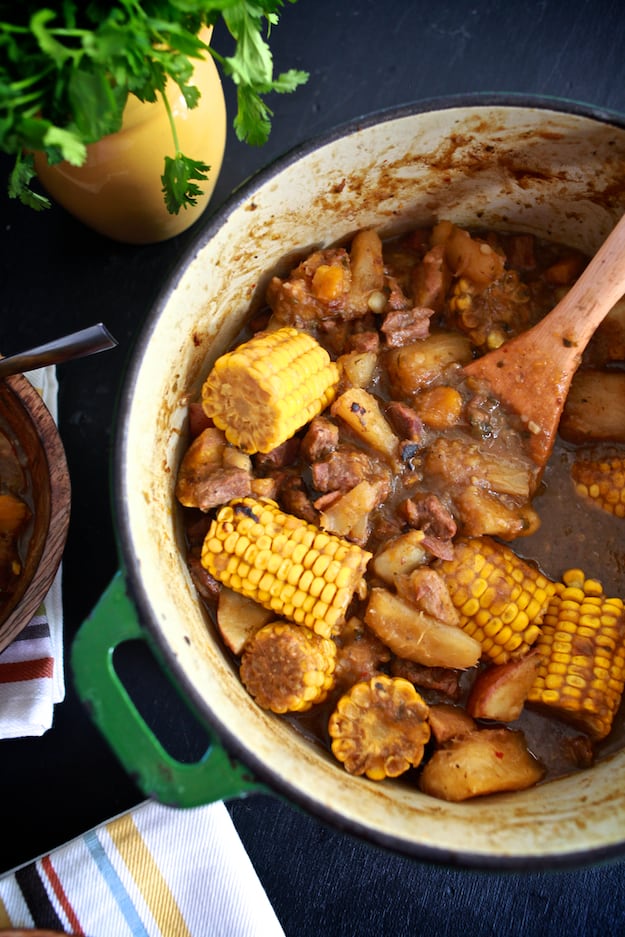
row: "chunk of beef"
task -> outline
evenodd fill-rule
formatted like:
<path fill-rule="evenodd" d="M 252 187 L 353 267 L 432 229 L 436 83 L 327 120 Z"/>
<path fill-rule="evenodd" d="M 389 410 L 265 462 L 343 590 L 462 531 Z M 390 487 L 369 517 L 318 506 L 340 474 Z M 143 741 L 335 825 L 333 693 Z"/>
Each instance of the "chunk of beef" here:
<path fill-rule="evenodd" d="M 378 462 L 363 451 L 349 446 L 341 446 L 326 457 L 311 464 L 313 486 L 320 492 L 337 491 L 345 492 L 355 487 L 359 482 L 383 475 L 388 475 L 388 470 L 382 467 Z"/>
<path fill-rule="evenodd" d="M 351 688 L 355 683 L 366 680 L 380 672 L 382 667 L 390 660 L 391 654 L 389 650 L 365 624 L 359 618 L 351 617 L 345 624 L 336 637 L 337 651 L 336 667 L 334 673 L 336 687 L 340 690 Z"/>
<path fill-rule="evenodd" d="M 377 331 L 369 330 L 359 332 L 355 330 L 348 339 L 348 348 L 350 351 L 363 352 L 378 352 L 380 345 L 380 338 Z"/>
<path fill-rule="evenodd" d="M 300 440 L 296 437 L 292 437 L 283 443 L 267 453 L 257 453 L 254 457 L 255 468 L 261 473 L 265 473 L 275 469 L 283 468 L 293 464 L 298 455 L 300 446 Z"/>
<path fill-rule="evenodd" d="M 187 557 L 187 563 L 193 583 L 199 595 L 204 599 L 212 603 L 217 600 L 221 587 L 219 582 L 202 566 L 199 551 L 194 550 L 189 553 Z"/>
<path fill-rule="evenodd" d="M 431 308 L 419 306 L 408 309 L 392 311 L 386 314 L 381 326 L 381 330 L 385 336 L 388 347 L 400 347 L 406 344 L 424 339 L 428 336 L 430 327 L 430 320 L 435 311 Z"/>
<path fill-rule="evenodd" d="M 460 679 L 461 672 L 454 669 L 424 666 L 412 661 L 401 658 L 392 658 L 390 669 L 393 676 L 403 677 L 411 682 L 417 687 L 439 693 L 452 700 L 458 700 L 461 694 Z"/>
<path fill-rule="evenodd" d="M 457 526 L 453 516 L 437 496 L 433 494 L 415 495 L 402 503 L 401 509 L 409 525 L 441 539 L 446 540 L 453 538 L 457 531 Z"/>
<path fill-rule="evenodd" d="M 301 442 L 301 453 L 306 462 L 310 464 L 327 456 L 336 449 L 339 443 L 339 427 L 325 416 L 318 416 L 312 420 L 306 433 Z"/>
<path fill-rule="evenodd" d="M 245 497 L 251 494 L 251 474 L 245 470 L 237 467 L 220 467 L 205 476 L 196 486 L 197 507 L 203 511 L 208 511 L 213 508 L 226 503 L 234 498 Z"/>
<path fill-rule="evenodd" d="M 443 243 L 435 246 L 424 255 L 422 262 L 415 267 L 413 275 L 413 297 L 416 305 L 427 307 L 437 312 L 442 312 L 445 300 L 451 281 L 451 273 L 445 261 L 445 249 Z"/>
<path fill-rule="evenodd" d="M 422 494 L 406 500 L 400 505 L 400 511 L 410 526 L 424 532 L 423 546 L 434 556 L 441 558 L 451 559 L 453 555 L 452 539 L 457 531 L 456 521 L 450 511 L 435 494 Z"/>
<path fill-rule="evenodd" d="M 402 439 L 414 442 L 420 442 L 422 438 L 424 429 L 422 421 L 416 411 L 411 407 L 399 401 L 391 401 L 386 407 L 385 412 L 393 428 L 398 436 Z"/>
<path fill-rule="evenodd" d="M 278 500 L 285 511 L 298 517 L 310 523 L 318 524 L 318 514 L 307 492 L 303 481 L 300 476 L 293 473 L 286 473 L 278 491 Z"/>

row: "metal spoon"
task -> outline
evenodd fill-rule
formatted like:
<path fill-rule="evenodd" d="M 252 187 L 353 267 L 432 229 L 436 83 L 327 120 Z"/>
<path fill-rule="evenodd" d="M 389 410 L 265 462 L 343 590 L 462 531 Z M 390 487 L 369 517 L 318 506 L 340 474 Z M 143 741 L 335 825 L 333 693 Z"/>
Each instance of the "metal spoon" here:
<path fill-rule="evenodd" d="M 50 342 L 26 351 L 2 358 L 0 356 L 0 379 L 12 374 L 26 372 L 37 368 L 55 364 L 59 364 L 78 358 L 88 356 L 115 347 L 118 343 L 108 330 L 101 322 L 89 327 L 56 339 Z"/>

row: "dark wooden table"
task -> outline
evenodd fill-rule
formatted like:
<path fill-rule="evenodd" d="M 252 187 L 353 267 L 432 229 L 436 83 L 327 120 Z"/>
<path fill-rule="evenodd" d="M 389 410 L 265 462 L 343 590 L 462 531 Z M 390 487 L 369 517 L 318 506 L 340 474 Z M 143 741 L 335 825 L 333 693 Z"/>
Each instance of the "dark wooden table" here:
<path fill-rule="evenodd" d="M 234 187 L 290 147 L 338 124 L 382 108 L 425 99 L 483 91 L 565 98 L 625 114 L 625 8 L 620 0 L 535 0 L 426 3 L 422 0 L 353 0 L 302 0 L 286 9 L 272 39 L 276 68 L 297 67 L 310 70 L 309 84 L 292 95 L 273 98 L 274 127 L 270 142 L 262 149 L 247 148 L 230 135 L 223 170 L 205 220 L 220 206 Z M 0 200 L 0 346 L 4 355 L 98 321 L 104 321 L 121 343 L 115 351 L 59 367 L 61 429 L 73 482 L 73 513 L 64 563 L 65 638 L 67 647 L 118 566 L 108 485 L 115 401 L 131 346 L 167 275 L 197 232 L 191 231 L 160 245 L 131 247 L 109 241 L 89 231 L 58 207 L 37 215 L 1 195 Z M 255 796 L 228 807 L 288 935 L 394 934 L 555 935 L 625 934 L 625 865 L 618 860 L 602 867 L 549 874 L 503 875 L 430 867 L 393 855 L 329 829 L 272 796 Z M 67 699 L 56 708 L 53 728 L 41 738 L 0 742 L 0 872 L 49 850 L 143 799 L 89 720 L 67 674 Z M 135 691 L 156 714 L 165 732 L 172 731 L 190 751 L 196 743 L 192 722 L 180 714 L 177 701 L 163 691 L 159 676 L 142 662 L 135 667 Z M 231 119 L 234 114 L 232 88 L 226 87 Z M 17 820 L 20 834 L 9 833 Z"/>

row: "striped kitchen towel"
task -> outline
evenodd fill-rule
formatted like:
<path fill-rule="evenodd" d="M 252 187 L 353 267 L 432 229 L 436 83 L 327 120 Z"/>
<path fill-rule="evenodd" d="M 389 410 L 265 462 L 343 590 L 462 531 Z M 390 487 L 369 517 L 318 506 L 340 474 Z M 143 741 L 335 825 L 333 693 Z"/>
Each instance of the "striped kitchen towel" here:
<path fill-rule="evenodd" d="M 43 605 L 33 619 L 11 644 L 0 653 L 0 739 L 40 736 L 52 726 L 54 705 L 64 700 L 65 692 L 63 650 L 63 618 L 61 588 L 62 571 L 60 567 Z M 30 372 L 26 375 L 41 394 L 53 418 L 57 421 L 57 404 L 58 386 L 55 368 L 52 366 Z"/>
<path fill-rule="evenodd" d="M 223 803 L 183 810 L 147 801 L 132 810 L 88 832 L 56 850 L 0 877 L 0 927 L 38 927 L 86 937 L 285 937 L 282 928 Z"/>

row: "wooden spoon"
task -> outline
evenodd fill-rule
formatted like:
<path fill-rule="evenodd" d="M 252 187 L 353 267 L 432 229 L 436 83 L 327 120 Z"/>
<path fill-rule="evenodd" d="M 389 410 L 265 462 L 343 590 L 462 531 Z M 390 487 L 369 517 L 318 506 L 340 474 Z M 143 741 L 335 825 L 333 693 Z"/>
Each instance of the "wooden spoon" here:
<path fill-rule="evenodd" d="M 553 448 L 560 418 L 573 376 L 579 365 L 585 348 L 596 329 L 613 306 L 625 293 L 625 215 L 618 223 L 572 287 L 551 312 L 532 328 L 465 366 L 464 374 L 486 381 L 494 396 L 507 408 L 517 414 L 529 432 L 529 450 L 534 463 L 543 468 Z"/>

